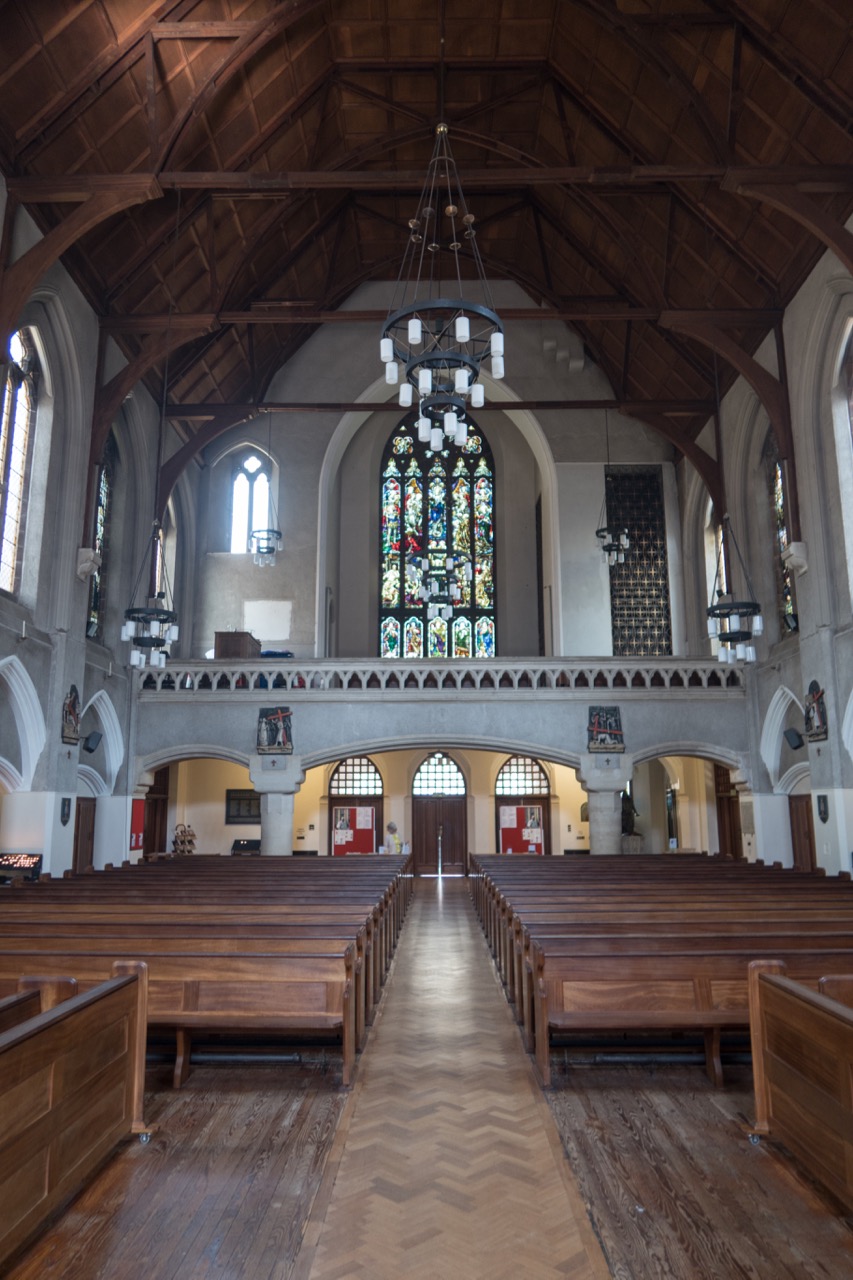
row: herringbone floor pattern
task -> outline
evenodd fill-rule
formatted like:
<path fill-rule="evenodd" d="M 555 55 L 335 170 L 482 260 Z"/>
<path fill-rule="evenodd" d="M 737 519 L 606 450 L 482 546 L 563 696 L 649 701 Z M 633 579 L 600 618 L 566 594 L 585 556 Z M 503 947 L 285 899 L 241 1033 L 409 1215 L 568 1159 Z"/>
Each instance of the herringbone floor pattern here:
<path fill-rule="evenodd" d="M 534 1079 L 509 1010 L 497 983 L 463 880 L 420 880 L 385 996 L 305 1234 L 293 1280 L 341 1280 L 345 1277 L 446 1280 L 544 1280 L 548 1277 L 599 1280 L 610 1275 L 591 1230 L 547 1106 Z"/>

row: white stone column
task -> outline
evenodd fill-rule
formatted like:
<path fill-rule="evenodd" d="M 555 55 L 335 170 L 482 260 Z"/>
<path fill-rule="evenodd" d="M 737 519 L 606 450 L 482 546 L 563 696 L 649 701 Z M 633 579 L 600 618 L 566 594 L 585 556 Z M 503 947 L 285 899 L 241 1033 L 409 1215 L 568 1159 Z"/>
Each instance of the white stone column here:
<path fill-rule="evenodd" d="M 633 757 L 622 754 L 587 753 L 582 756 L 578 770 L 578 776 L 588 795 L 590 847 L 590 855 L 614 855 L 622 853 L 622 792 L 626 787 L 633 771 Z"/>
<path fill-rule="evenodd" d="M 256 755 L 250 759 L 249 771 L 253 787 L 260 796 L 261 828 L 261 855 L 291 856 L 293 851 L 294 794 L 298 791 L 305 776 L 300 756 L 277 754 Z"/>

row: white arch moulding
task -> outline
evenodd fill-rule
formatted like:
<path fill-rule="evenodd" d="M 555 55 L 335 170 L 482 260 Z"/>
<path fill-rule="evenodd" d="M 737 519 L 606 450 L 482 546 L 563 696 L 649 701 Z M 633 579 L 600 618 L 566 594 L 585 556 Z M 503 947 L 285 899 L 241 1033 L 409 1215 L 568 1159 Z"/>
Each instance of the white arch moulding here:
<path fill-rule="evenodd" d="M 796 794 L 805 794 L 800 785 L 804 782 L 808 784 L 806 790 L 811 791 L 811 775 L 809 763 L 805 761 L 794 765 L 785 772 L 774 789 L 775 794 L 790 796 Z"/>
<path fill-rule="evenodd" d="M 17 655 L 10 655 L 0 661 L 0 680 L 7 688 L 21 747 L 22 766 L 20 776 L 20 785 L 16 788 L 27 792 L 31 789 L 35 770 L 46 743 L 47 735 L 44 716 L 36 689 L 31 678 Z"/>
<path fill-rule="evenodd" d="M 135 761 L 134 786 L 146 790 L 151 784 L 152 777 L 156 770 L 167 765 L 181 763 L 188 760 L 212 758 L 236 764 L 248 769 L 250 765 L 250 754 L 229 749 L 220 744 L 179 744 L 153 753 Z"/>
<path fill-rule="evenodd" d="M 465 737 L 458 734 L 426 734 L 420 733 L 385 739 L 360 740 L 351 743 L 339 742 L 332 747 L 301 755 L 301 763 L 304 770 L 334 763 L 353 755 L 370 755 L 374 753 L 413 750 L 430 754 L 438 749 L 449 754 L 455 751 L 482 751 L 534 757 L 542 763 L 562 764 L 574 769 L 580 767 L 580 755 L 576 752 L 555 751 L 553 747 L 511 739 Z"/>
<path fill-rule="evenodd" d="M 773 786 L 775 792 L 778 788 L 782 746 L 782 738 L 784 723 L 791 705 L 795 705 L 804 717 L 804 707 L 797 697 L 785 686 L 781 686 L 775 692 L 766 712 L 760 740 L 760 754 Z"/>
<path fill-rule="evenodd" d="M 20 772 L 8 761 L 4 758 L 0 756 L 0 795 L 5 794 L 24 789 Z"/>
<path fill-rule="evenodd" d="M 90 709 L 97 719 L 103 734 L 106 763 L 105 777 L 102 779 L 103 789 L 92 793 L 98 795 L 109 795 L 113 793 L 118 772 L 124 759 L 125 749 L 120 723 L 113 704 L 104 690 L 98 690 L 85 706 L 81 715 L 81 720 Z M 85 776 L 83 771 L 92 767 L 80 765 L 78 771 L 81 777 Z M 96 770 L 90 769 L 100 777 Z"/>
<path fill-rule="evenodd" d="M 111 791 L 106 781 L 93 766 L 80 763 L 78 767 L 78 781 L 82 783 L 88 795 L 96 798 L 110 795 Z"/>

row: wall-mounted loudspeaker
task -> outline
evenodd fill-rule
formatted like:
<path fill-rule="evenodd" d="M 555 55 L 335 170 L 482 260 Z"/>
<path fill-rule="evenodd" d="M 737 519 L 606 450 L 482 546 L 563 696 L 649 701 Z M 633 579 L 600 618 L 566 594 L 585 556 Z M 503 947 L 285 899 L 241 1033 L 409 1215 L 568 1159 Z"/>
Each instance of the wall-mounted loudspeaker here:
<path fill-rule="evenodd" d="M 804 745 L 804 740 L 802 735 L 794 728 L 786 728 L 784 731 L 784 736 L 789 746 L 792 750 L 796 750 L 800 748 Z"/>
<path fill-rule="evenodd" d="M 85 752 L 91 753 L 95 752 L 102 739 L 102 733 L 93 731 L 84 739 L 82 745 Z"/>

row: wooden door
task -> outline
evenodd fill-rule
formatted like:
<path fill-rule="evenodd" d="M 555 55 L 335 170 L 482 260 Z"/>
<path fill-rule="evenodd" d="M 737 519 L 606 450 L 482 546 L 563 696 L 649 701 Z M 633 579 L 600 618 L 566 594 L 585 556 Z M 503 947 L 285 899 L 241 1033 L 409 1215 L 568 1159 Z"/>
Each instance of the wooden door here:
<path fill-rule="evenodd" d="M 811 871 L 816 869 L 816 855 L 811 795 L 790 795 L 789 800 L 789 809 L 794 868 L 798 870 Z"/>
<path fill-rule="evenodd" d="M 78 797 L 76 803 L 73 854 L 73 871 L 80 874 L 93 864 L 94 852 L 94 837 L 96 802 L 94 797 Z"/>
<path fill-rule="evenodd" d="M 730 772 L 726 767 L 714 763 L 715 777 L 716 805 L 718 822 L 719 852 L 722 856 L 736 859 L 743 858 L 739 797 L 731 783 Z"/>
<path fill-rule="evenodd" d="M 441 838 L 441 871 L 443 875 L 464 875 L 466 870 L 467 832 L 467 800 L 465 796 L 436 796 L 426 797 L 414 796 L 412 803 L 412 846 L 415 875 L 438 875 L 439 834 Z"/>
<path fill-rule="evenodd" d="M 169 766 L 165 766 L 155 772 L 154 779 L 145 799 L 145 808 L 143 842 L 143 855 L 148 856 L 153 854 L 166 852 L 166 839 L 168 814 Z"/>

